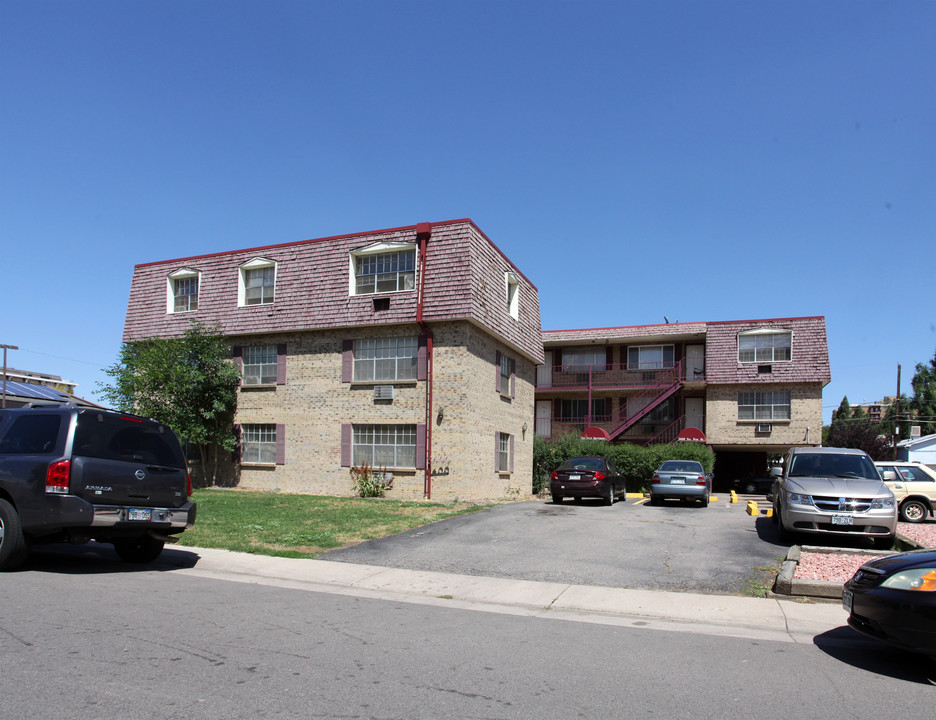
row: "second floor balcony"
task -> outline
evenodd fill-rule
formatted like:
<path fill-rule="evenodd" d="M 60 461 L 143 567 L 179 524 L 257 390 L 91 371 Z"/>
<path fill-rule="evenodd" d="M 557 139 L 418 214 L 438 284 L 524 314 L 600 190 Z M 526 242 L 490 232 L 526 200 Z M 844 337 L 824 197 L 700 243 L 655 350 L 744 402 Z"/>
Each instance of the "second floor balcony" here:
<path fill-rule="evenodd" d="M 617 390 L 637 389 L 651 387 L 664 387 L 677 382 L 688 383 L 705 381 L 704 363 L 700 360 L 694 362 L 688 367 L 684 360 L 672 362 L 648 363 L 606 363 L 594 365 L 565 364 L 552 366 L 542 365 L 537 367 L 536 386 L 537 391 L 590 388 L 594 389 Z"/>

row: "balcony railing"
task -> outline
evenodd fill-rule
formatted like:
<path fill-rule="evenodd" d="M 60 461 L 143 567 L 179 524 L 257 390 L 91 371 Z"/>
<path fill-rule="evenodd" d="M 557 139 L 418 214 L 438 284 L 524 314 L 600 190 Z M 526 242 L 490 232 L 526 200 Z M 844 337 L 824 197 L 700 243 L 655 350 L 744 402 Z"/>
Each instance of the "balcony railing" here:
<path fill-rule="evenodd" d="M 540 390 L 578 388 L 609 389 L 625 389 L 649 387 L 666 387 L 677 381 L 704 381 L 704 369 L 695 367 L 685 373 L 684 361 L 664 363 L 614 364 L 540 366 L 537 370 L 537 379 L 536 388 Z"/>
<path fill-rule="evenodd" d="M 674 441 L 685 425 L 685 415 L 674 420 L 670 417 L 656 418 L 651 416 L 633 425 L 619 435 L 618 440 L 647 445 Z M 597 427 L 611 434 L 619 424 L 609 416 L 592 416 L 590 424 L 586 418 L 578 417 L 554 417 L 537 417 L 535 432 L 545 439 L 556 439 L 570 435 L 580 436 L 586 427 Z"/>

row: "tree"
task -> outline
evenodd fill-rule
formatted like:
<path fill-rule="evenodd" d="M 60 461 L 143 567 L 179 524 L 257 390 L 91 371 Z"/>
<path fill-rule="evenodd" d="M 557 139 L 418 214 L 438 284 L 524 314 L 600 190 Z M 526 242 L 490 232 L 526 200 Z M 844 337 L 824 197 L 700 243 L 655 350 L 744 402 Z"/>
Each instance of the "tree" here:
<path fill-rule="evenodd" d="M 831 423 L 834 425 L 838 422 L 848 420 L 851 416 L 852 412 L 846 394 L 843 398 L 838 409 L 833 412 Z"/>
<path fill-rule="evenodd" d="M 233 427 L 239 371 L 229 360 L 229 346 L 217 327 L 208 327 L 195 320 L 181 338 L 150 338 L 122 344 L 118 362 L 103 371 L 113 379 L 111 384 L 99 383 L 98 395 L 116 409 L 153 418 L 170 426 L 182 442 L 196 446 L 199 450 L 201 468 L 205 481 L 214 484 L 217 477 L 219 451 L 234 451 L 237 442 Z M 213 449 L 213 466 L 209 475 L 209 453 Z"/>
<path fill-rule="evenodd" d="M 916 372 L 911 383 L 914 394 L 910 406 L 916 418 L 912 423 L 921 425 L 921 434 L 926 435 L 936 433 L 936 352 L 928 364 L 920 363 L 916 364 Z"/>
<path fill-rule="evenodd" d="M 879 425 L 860 420 L 852 422 L 845 422 L 841 421 L 833 423 L 829 431 L 827 444 L 832 447 L 855 448 L 863 450 L 875 460 L 888 460 L 892 454 L 889 438 L 883 434 Z"/>
<path fill-rule="evenodd" d="M 899 399 L 900 414 L 898 417 L 898 404 L 896 399 L 887 403 L 881 423 L 882 431 L 888 434 L 893 435 L 895 428 L 899 428 L 899 435 L 897 441 L 910 438 L 910 424 L 907 420 L 911 407 L 911 401 L 905 394 L 901 393 Z"/>

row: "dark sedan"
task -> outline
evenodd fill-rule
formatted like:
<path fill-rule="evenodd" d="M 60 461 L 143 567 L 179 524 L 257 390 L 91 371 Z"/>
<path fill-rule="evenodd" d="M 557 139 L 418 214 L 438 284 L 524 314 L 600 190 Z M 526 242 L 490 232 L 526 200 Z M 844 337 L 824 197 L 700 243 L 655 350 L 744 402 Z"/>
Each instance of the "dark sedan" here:
<path fill-rule="evenodd" d="M 936 657 L 936 549 L 923 549 L 882 557 L 865 563 L 845 585 L 843 593 L 843 606 L 849 614 L 848 624 L 862 634 L 900 648 Z"/>
<path fill-rule="evenodd" d="M 577 502 L 587 497 L 604 499 L 606 505 L 612 505 L 619 495 L 626 492 L 625 481 L 613 462 L 602 457 L 576 457 L 567 460 L 551 473 L 550 490 L 554 503 L 561 503 L 564 497 L 573 497 Z"/>

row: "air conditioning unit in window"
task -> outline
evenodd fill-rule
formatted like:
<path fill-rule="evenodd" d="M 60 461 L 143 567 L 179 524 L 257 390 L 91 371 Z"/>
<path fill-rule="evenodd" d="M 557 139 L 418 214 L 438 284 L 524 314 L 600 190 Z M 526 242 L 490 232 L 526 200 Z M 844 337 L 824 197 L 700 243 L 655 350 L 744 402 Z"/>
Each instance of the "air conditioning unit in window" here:
<path fill-rule="evenodd" d="M 758 423 L 756 426 L 756 433 L 768 433 L 772 432 L 772 423 Z"/>
<path fill-rule="evenodd" d="M 376 385 L 374 388 L 373 400 L 393 400 L 393 393 L 394 387 L 391 385 Z"/>

